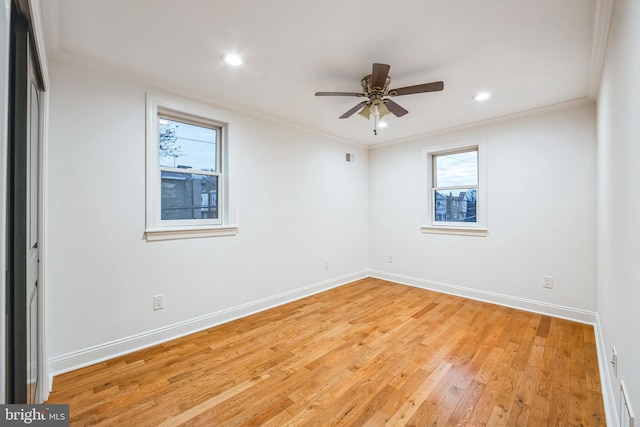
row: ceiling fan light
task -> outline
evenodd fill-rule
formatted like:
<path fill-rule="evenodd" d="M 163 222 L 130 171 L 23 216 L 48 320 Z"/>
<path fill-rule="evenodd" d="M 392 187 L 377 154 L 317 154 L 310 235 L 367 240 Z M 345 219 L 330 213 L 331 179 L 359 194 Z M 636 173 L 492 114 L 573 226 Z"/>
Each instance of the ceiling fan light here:
<path fill-rule="evenodd" d="M 472 98 L 476 101 L 483 101 L 488 100 L 491 96 L 491 94 L 487 92 L 479 92 Z"/>
<path fill-rule="evenodd" d="M 242 64 L 243 63 L 242 59 L 239 55 L 234 53 L 229 53 L 231 54 L 224 54 L 223 57 L 224 61 L 228 64 L 234 66 L 238 66 Z"/>
<path fill-rule="evenodd" d="M 365 105 L 363 109 L 358 113 L 360 115 L 366 119 L 369 120 L 371 115 L 370 106 L 366 105 Z"/>
<path fill-rule="evenodd" d="M 384 103 L 380 103 L 378 106 L 378 109 L 380 118 L 384 118 L 386 116 L 391 113 Z"/>

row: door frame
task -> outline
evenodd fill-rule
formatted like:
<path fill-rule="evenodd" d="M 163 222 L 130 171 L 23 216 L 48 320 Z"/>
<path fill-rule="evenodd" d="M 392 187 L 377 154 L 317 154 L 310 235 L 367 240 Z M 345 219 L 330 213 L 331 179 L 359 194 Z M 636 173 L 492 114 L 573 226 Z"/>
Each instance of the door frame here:
<path fill-rule="evenodd" d="M 5 314 L 6 302 L 6 261 L 7 247 L 6 226 L 8 213 L 6 184 L 7 170 L 8 122 L 9 76 L 8 78 L 10 64 L 9 57 L 10 17 L 7 13 L 0 15 L 0 117 L 0 243 L 0 284 L 0 309 L 4 311 L 0 317 L 0 404 L 5 403 L 6 381 L 6 318 Z M 3 10 L 9 10 L 12 0 L 0 0 L 0 4 Z"/>
<path fill-rule="evenodd" d="M 13 6 L 11 11 L 10 72 L 8 171 L 7 189 L 8 193 L 8 221 L 7 232 L 8 242 L 7 265 L 7 391 L 7 403 L 27 403 L 27 383 L 26 379 L 27 365 L 27 313 L 26 298 L 27 266 L 26 262 L 27 246 L 26 238 L 27 216 L 27 183 L 26 178 L 28 110 L 28 24 L 25 18 L 19 15 Z"/>
<path fill-rule="evenodd" d="M 26 272 L 20 264 L 19 259 L 16 255 L 22 253 L 26 262 L 26 239 L 16 239 L 12 222 L 17 220 L 18 230 L 26 225 L 26 203 L 12 203 L 16 191 L 26 194 L 25 187 L 26 183 L 17 183 L 15 179 L 14 150 L 21 156 L 25 154 L 28 133 L 24 123 L 14 126 L 14 119 L 16 108 L 20 108 L 28 114 L 27 110 L 30 85 L 28 63 L 30 59 L 41 92 L 39 133 L 38 198 L 39 209 L 38 222 L 38 243 L 40 254 L 38 289 L 38 376 L 40 384 L 35 402 L 44 402 L 47 398 L 51 387 L 46 353 L 45 330 L 45 308 L 44 263 L 45 253 L 44 235 L 45 177 L 46 165 L 45 148 L 47 131 L 48 103 L 46 63 L 42 39 L 36 36 L 43 33 L 41 24 L 39 4 L 30 0 L 5 0 L 11 3 L 11 19 L 9 31 L 11 35 L 8 71 L 9 75 L 7 123 L 8 129 L 6 166 L 5 207 L 4 214 L 7 220 L 6 237 L 3 248 L 6 252 L 6 267 L 7 271 L 5 284 L 7 313 L 3 354 L 7 358 L 4 363 L 6 383 L 0 384 L 5 392 L 4 403 L 23 403 L 26 398 L 27 368 L 25 332 L 26 326 L 26 286 L 13 287 L 18 279 L 26 284 Z M 23 77 L 20 88 L 25 96 L 23 100 L 20 96 L 14 97 L 14 78 L 17 73 Z M 15 143 L 21 139 L 23 144 Z"/>

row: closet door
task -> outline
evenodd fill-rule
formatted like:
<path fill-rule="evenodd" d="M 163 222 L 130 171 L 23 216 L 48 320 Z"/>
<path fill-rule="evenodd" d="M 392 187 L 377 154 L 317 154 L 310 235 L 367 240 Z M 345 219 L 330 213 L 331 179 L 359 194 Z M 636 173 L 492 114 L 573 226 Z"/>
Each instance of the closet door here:
<path fill-rule="evenodd" d="M 40 157 L 41 146 L 42 86 L 39 78 L 37 61 L 33 53 L 28 21 L 13 8 L 12 12 L 10 98 L 8 174 L 7 178 L 9 198 L 8 209 L 7 333 L 8 337 L 7 353 L 7 395 L 8 403 L 37 403 L 40 371 L 40 305 L 42 300 L 38 285 L 39 269 L 40 179 L 41 164 Z"/>

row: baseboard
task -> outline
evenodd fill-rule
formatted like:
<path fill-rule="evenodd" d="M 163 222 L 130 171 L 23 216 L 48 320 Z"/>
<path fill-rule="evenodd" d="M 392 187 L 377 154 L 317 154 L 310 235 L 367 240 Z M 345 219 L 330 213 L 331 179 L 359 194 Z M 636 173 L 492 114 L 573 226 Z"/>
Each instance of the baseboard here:
<path fill-rule="evenodd" d="M 491 292 L 468 288 L 450 284 L 374 270 L 369 270 L 369 276 L 411 286 L 463 297 L 509 307 L 565 319 L 588 324 L 596 324 L 597 318 L 596 312 L 558 305 L 522 298 Z"/>
<path fill-rule="evenodd" d="M 55 357 L 49 358 L 49 367 L 50 379 L 54 376 L 151 346 L 193 333 L 268 309 L 343 285 L 350 282 L 368 277 L 368 270 L 364 270 L 275 295 L 248 303 L 215 312 L 199 317 L 146 332 Z"/>
<path fill-rule="evenodd" d="M 619 387 L 619 383 L 614 389 L 608 362 L 608 352 L 606 347 L 600 321 L 599 316 L 596 312 L 595 334 L 599 366 L 599 371 L 601 382 L 603 401 L 606 417 L 606 422 L 608 426 L 619 426 L 618 409 L 616 402 L 615 394 Z"/>

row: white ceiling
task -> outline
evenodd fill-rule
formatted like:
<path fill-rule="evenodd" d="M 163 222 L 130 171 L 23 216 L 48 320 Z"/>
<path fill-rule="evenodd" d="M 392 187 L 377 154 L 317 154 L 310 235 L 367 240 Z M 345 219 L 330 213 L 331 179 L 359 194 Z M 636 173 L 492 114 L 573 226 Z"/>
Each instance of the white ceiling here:
<path fill-rule="evenodd" d="M 550 105 L 592 96 L 599 79 L 600 61 L 598 16 L 601 0 L 400 0 L 393 2 L 378 0 L 270 0 L 46 0 L 42 1 L 48 53 L 52 59 L 89 63 L 175 92 L 191 94 L 218 106 L 292 124 L 360 144 L 373 145 Z M 373 135 L 373 124 L 358 115 L 339 121 L 339 116 L 362 100 L 354 97 L 314 97 L 316 91 L 361 92 L 360 79 L 371 72 L 372 62 L 390 63 L 391 88 L 442 80 L 446 83 L 443 92 L 399 96 L 393 99 L 411 112 L 402 118 L 390 117 L 388 127 Z M 221 61 L 222 54 L 232 51 L 242 54 L 244 65 L 234 68 Z M 480 104 L 471 97 L 480 90 L 490 91 L 493 98 Z"/>

